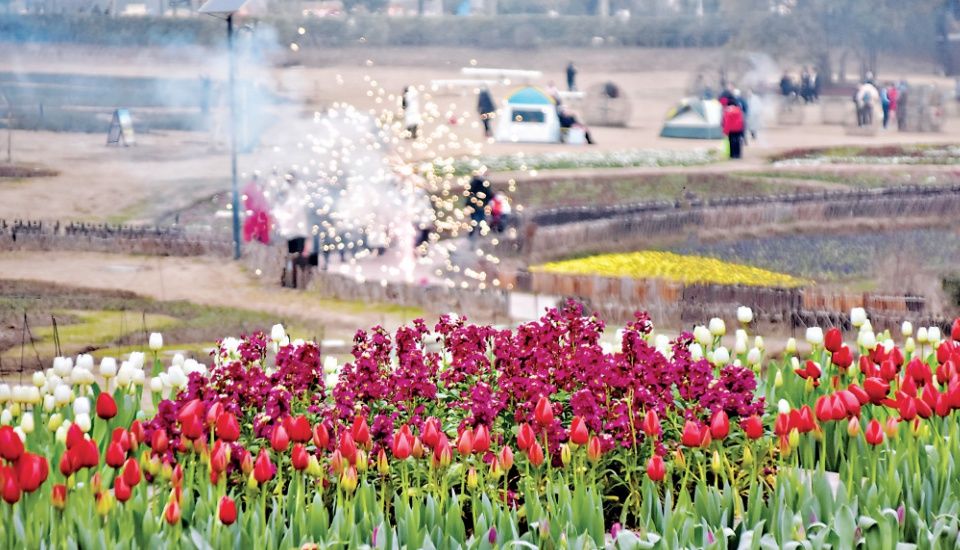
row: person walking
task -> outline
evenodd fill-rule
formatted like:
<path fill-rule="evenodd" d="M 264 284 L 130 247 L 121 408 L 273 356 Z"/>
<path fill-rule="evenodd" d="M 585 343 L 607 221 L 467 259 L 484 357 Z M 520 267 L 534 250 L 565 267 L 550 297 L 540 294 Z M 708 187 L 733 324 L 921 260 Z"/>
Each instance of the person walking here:
<path fill-rule="evenodd" d="M 484 86 L 480 91 L 478 97 L 478 104 L 477 109 L 484 128 L 484 136 L 488 138 L 492 137 L 492 120 L 495 116 L 496 112 L 496 108 L 490 92 L 488 88 Z"/>
<path fill-rule="evenodd" d="M 752 140 L 756 141 L 762 128 L 763 120 L 762 114 L 763 106 L 761 98 L 753 89 L 748 91 L 745 101 L 747 107 L 746 112 L 746 129 L 749 133 Z"/>
<path fill-rule="evenodd" d="M 720 102 L 724 105 L 722 124 L 722 129 L 729 141 L 730 159 L 738 159 L 742 158 L 742 146 L 744 138 L 744 130 L 745 126 L 744 113 L 737 102 L 724 100 Z"/>
<path fill-rule="evenodd" d="M 467 196 L 467 206 L 470 210 L 471 226 L 469 236 L 470 241 L 475 240 L 477 234 L 481 232 L 481 226 L 486 220 L 486 209 L 493 197 L 493 192 L 489 182 L 485 179 L 481 173 L 477 173 L 471 178 Z"/>
<path fill-rule="evenodd" d="M 566 76 L 568 88 L 569 91 L 576 91 L 576 81 L 577 69 L 571 60 L 566 67 Z"/>
<path fill-rule="evenodd" d="M 415 139 L 419 136 L 419 130 L 422 122 L 420 110 L 419 94 L 415 86 L 409 86 L 404 89 L 402 104 L 404 116 L 404 126 L 408 133 L 410 138 Z"/>
<path fill-rule="evenodd" d="M 873 111 L 874 105 L 880 102 L 880 95 L 877 89 L 872 82 L 872 75 L 862 83 L 855 96 L 855 100 L 857 108 L 858 122 L 859 127 L 869 126 L 873 124 Z"/>
<path fill-rule="evenodd" d="M 897 113 L 899 106 L 899 91 L 896 85 L 890 81 L 884 91 L 888 103 L 887 110 L 884 115 L 883 126 L 886 130 L 888 126 L 888 122 L 890 119 L 897 120 Z"/>

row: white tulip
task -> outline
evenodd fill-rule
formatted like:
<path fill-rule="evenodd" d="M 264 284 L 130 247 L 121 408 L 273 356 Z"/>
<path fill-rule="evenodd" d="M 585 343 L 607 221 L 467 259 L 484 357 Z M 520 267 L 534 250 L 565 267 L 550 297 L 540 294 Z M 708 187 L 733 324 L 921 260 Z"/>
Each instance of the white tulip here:
<path fill-rule="evenodd" d="M 821 327 L 808 327 L 806 330 L 806 341 L 813 346 L 818 346 L 823 344 L 824 340 L 824 335 Z"/>
<path fill-rule="evenodd" d="M 14 403 L 21 403 L 25 402 L 26 398 L 25 393 L 25 387 L 23 386 L 17 385 L 12 388 L 12 397 L 11 401 Z"/>
<path fill-rule="evenodd" d="M 167 373 L 170 385 L 176 389 L 181 389 L 187 385 L 187 378 L 181 367 L 174 365 L 169 368 Z"/>
<path fill-rule="evenodd" d="M 232 337 L 227 337 L 222 340 L 222 348 L 231 356 L 235 356 L 241 342 L 239 339 Z"/>
<path fill-rule="evenodd" d="M 904 321 L 901 326 L 901 334 L 905 337 L 910 337 L 913 333 L 913 324 L 909 321 Z"/>
<path fill-rule="evenodd" d="M 11 389 L 9 385 L 5 383 L 0 384 L 0 403 L 4 403 L 11 400 L 12 394 Z"/>
<path fill-rule="evenodd" d="M 53 391 L 57 387 L 63 383 L 63 380 L 57 375 L 51 371 L 46 375 L 48 390 Z"/>
<path fill-rule="evenodd" d="M 145 371 L 141 368 L 135 368 L 132 372 L 132 384 L 139 386 L 143 386 L 146 382 L 146 376 Z"/>
<path fill-rule="evenodd" d="M 67 378 L 73 367 L 72 359 L 67 357 L 55 357 L 53 364 L 53 369 L 56 374 L 62 378 Z"/>
<path fill-rule="evenodd" d="M 151 377 L 149 384 L 149 388 L 152 393 L 160 393 L 163 389 L 164 384 L 160 377 Z"/>
<path fill-rule="evenodd" d="M 193 373 L 205 374 L 206 366 L 191 358 L 185 360 L 182 367 L 185 374 L 188 376 Z"/>
<path fill-rule="evenodd" d="M 47 425 L 48 430 L 52 432 L 57 432 L 63 423 L 64 421 L 62 414 L 58 413 L 54 413 L 49 417 Z"/>
<path fill-rule="evenodd" d="M 95 378 L 92 372 L 84 368 L 75 368 L 71 374 L 71 383 L 76 385 L 89 386 L 95 383 Z"/>
<path fill-rule="evenodd" d="M 89 414 L 91 409 L 90 406 L 90 399 L 84 396 L 80 396 L 75 399 L 73 403 L 73 407 L 74 415 L 77 416 L 81 414 Z"/>
<path fill-rule="evenodd" d="M 14 428 L 14 431 L 19 438 L 20 438 L 21 442 L 25 443 L 26 441 L 26 432 L 19 426 L 18 426 Z"/>
<path fill-rule="evenodd" d="M 880 343 L 883 347 L 886 352 L 890 352 L 895 346 L 895 342 L 891 339 L 890 338 L 886 338 L 883 342 Z"/>
<path fill-rule="evenodd" d="M 705 347 L 709 347 L 713 341 L 713 337 L 710 331 L 707 327 L 701 325 L 697 325 L 694 329 L 693 333 L 695 341 L 701 345 Z"/>
<path fill-rule="evenodd" d="M 65 445 L 66 441 L 67 432 L 71 423 L 69 420 L 63 422 L 59 427 L 55 428 L 55 440 L 59 443 Z M 52 423 L 52 417 L 51 420 Z"/>
<path fill-rule="evenodd" d="M 95 365 L 92 355 L 88 354 L 82 354 L 77 356 L 76 367 L 84 369 L 88 371 L 92 371 Z"/>
<path fill-rule="evenodd" d="M 30 387 L 25 387 L 25 396 L 24 403 L 29 404 L 35 405 L 39 405 L 42 401 L 42 397 L 40 393 L 39 388 L 34 386 Z"/>
<path fill-rule="evenodd" d="M 49 413 L 53 411 L 56 407 L 56 401 L 54 396 L 50 394 L 43 396 L 43 410 Z"/>
<path fill-rule="evenodd" d="M 759 335 L 757 335 L 754 340 L 754 346 L 762 351 L 763 350 L 765 350 L 765 343 L 763 337 Z"/>
<path fill-rule="evenodd" d="M 863 325 L 867 320 L 867 316 L 864 308 L 860 307 L 856 307 L 851 310 L 850 314 L 850 318 L 851 324 L 855 327 L 859 327 Z"/>
<path fill-rule="evenodd" d="M 860 327 L 859 331 L 869 331 L 874 332 L 871 322 L 870 322 L 868 318 Z"/>
<path fill-rule="evenodd" d="M 117 387 L 126 388 L 132 383 L 134 368 L 128 361 L 123 361 L 120 366 L 117 373 L 116 380 Z"/>
<path fill-rule="evenodd" d="M 339 377 L 338 373 L 332 373 L 325 375 L 324 380 L 325 387 L 329 389 L 336 387 Z"/>
<path fill-rule="evenodd" d="M 868 350 L 873 350 L 877 345 L 875 334 L 871 331 L 861 331 L 858 336 L 858 345 Z"/>
<path fill-rule="evenodd" d="M 12 412 L 8 408 L 4 408 L 0 414 L 0 425 L 8 425 L 12 424 L 13 416 Z"/>
<path fill-rule="evenodd" d="M 329 374 L 337 371 L 338 366 L 338 362 L 336 357 L 328 355 L 324 359 L 323 365 L 323 369 L 324 373 Z"/>
<path fill-rule="evenodd" d="M 928 342 L 934 346 L 938 345 L 941 340 L 941 332 L 939 327 L 935 326 L 932 326 L 927 329 L 927 336 Z"/>
<path fill-rule="evenodd" d="M 698 361 L 702 359 L 704 355 L 702 346 L 698 343 L 694 342 L 689 346 L 689 350 L 691 357 L 692 361 Z"/>
<path fill-rule="evenodd" d="M 915 352 L 916 346 L 916 342 L 912 337 L 908 337 L 905 342 L 904 346 L 904 350 L 909 353 Z"/>
<path fill-rule="evenodd" d="M 298 348 L 304 346 L 307 342 L 303 339 L 298 338 L 298 339 L 293 340 L 291 344 L 294 348 Z M 621 336 L 621 340 L 622 342 L 622 338 Z"/>
<path fill-rule="evenodd" d="M 106 357 L 101 361 L 100 368 L 100 373 L 103 378 L 107 380 L 117 376 L 118 372 L 118 368 L 117 363 L 115 358 L 110 357 Z"/>
<path fill-rule="evenodd" d="M 271 339 L 274 343 L 279 344 L 288 338 L 284 328 L 282 324 L 275 324 L 271 329 Z"/>
<path fill-rule="evenodd" d="M 602 353 L 606 354 L 610 354 L 613 353 L 614 349 L 612 344 L 608 342 L 604 341 L 600 343 Z"/>
<path fill-rule="evenodd" d="M 43 387 L 46 383 L 46 377 L 42 371 L 35 371 L 32 376 L 32 384 L 38 388 Z"/>
<path fill-rule="evenodd" d="M 722 367 L 730 362 L 730 354 L 726 347 L 720 346 L 715 350 L 713 355 L 714 359 L 714 364 Z"/>
<path fill-rule="evenodd" d="M 791 363 L 791 369 L 795 370 L 800 368 L 800 364 L 799 360 L 796 356 L 792 356 L 790 361 Z"/>
<path fill-rule="evenodd" d="M 753 365 L 757 365 L 761 363 L 762 357 L 762 353 L 760 349 L 755 347 L 751 348 L 747 355 L 747 360 L 748 364 Z"/>
<path fill-rule="evenodd" d="M 149 349 L 153 351 L 160 351 L 163 347 L 163 339 L 162 334 L 154 332 L 150 334 L 149 339 Z"/>
<path fill-rule="evenodd" d="M 720 318 L 714 317 L 709 322 L 709 329 L 710 333 L 714 336 L 722 336 L 726 334 L 726 329 L 724 321 Z"/>
<path fill-rule="evenodd" d="M 90 415 L 88 413 L 84 413 L 75 416 L 74 423 L 79 427 L 82 432 L 86 433 L 90 431 L 92 424 Z"/>
<path fill-rule="evenodd" d="M 71 387 L 66 384 L 59 384 L 54 390 L 53 396 L 57 406 L 63 406 L 69 403 L 73 398 Z"/>
<path fill-rule="evenodd" d="M 747 352 L 747 344 L 746 340 L 738 339 L 735 343 L 734 348 L 734 352 L 737 356 L 743 354 Z"/>
<path fill-rule="evenodd" d="M 176 353 L 173 358 L 171 364 L 175 366 L 183 367 L 185 361 L 185 357 L 180 353 Z"/>
<path fill-rule="evenodd" d="M 25 434 L 32 434 L 35 428 L 33 412 L 29 412 L 25 412 L 21 418 L 20 427 Z"/>
<path fill-rule="evenodd" d="M 785 352 L 788 354 L 795 354 L 797 351 L 797 342 L 795 338 L 791 337 L 787 340 L 785 347 Z"/>
<path fill-rule="evenodd" d="M 145 360 L 145 354 L 142 352 L 136 351 L 130 353 L 128 360 L 132 367 L 140 369 L 144 368 Z"/>
<path fill-rule="evenodd" d="M 752 322 L 754 317 L 753 312 L 751 308 L 746 306 L 740 306 L 737 310 L 737 318 L 740 323 L 746 325 Z"/>
<path fill-rule="evenodd" d="M 158 377 L 161 381 L 163 389 L 168 389 L 172 387 L 170 379 L 170 375 L 166 372 L 160 372 Z"/>
<path fill-rule="evenodd" d="M 780 399 L 778 402 L 778 413 L 783 414 L 787 414 L 791 411 L 791 407 L 789 403 L 784 399 Z"/>
<path fill-rule="evenodd" d="M 928 332 L 926 327 L 920 327 L 917 331 L 916 341 L 920 344 L 924 344 L 928 343 Z"/>

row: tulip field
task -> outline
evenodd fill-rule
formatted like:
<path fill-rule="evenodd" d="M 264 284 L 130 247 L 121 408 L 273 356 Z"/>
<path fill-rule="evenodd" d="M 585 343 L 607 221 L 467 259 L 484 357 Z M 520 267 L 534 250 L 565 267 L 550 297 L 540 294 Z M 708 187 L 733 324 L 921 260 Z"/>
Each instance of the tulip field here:
<path fill-rule="evenodd" d="M 617 331 L 570 303 L 514 330 L 475 325 L 444 315 L 434 327 L 419 321 L 390 333 L 379 327 L 357 333 L 349 362 L 326 356 L 316 343 L 291 339 L 279 324 L 270 332 L 223 339 L 205 361 L 163 356 L 161 335 L 150 337 L 150 348 L 123 359 L 57 358 L 49 368 L 15 384 L 0 384 L 0 543 L 5 548 L 763 548 L 952 548 L 960 544 L 960 429 L 953 412 L 960 407 L 960 319 L 950 327 L 903 327 L 894 334 L 874 331 L 863 309 L 849 312 L 854 331 L 811 327 L 800 344 L 791 338 L 774 357 L 754 328 L 752 311 L 741 307 L 729 324 L 717 318 L 678 335 L 658 334 L 645 313 Z"/>

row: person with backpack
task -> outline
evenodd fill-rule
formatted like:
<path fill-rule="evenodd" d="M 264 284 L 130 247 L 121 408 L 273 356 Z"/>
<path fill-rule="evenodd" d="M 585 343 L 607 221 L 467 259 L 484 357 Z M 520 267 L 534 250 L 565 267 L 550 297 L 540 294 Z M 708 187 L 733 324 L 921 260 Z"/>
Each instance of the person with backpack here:
<path fill-rule="evenodd" d="M 492 127 L 492 120 L 496 114 L 496 108 L 495 103 L 488 88 L 485 85 L 480 91 L 478 97 L 478 104 L 477 109 L 484 128 L 484 137 L 489 138 L 493 136 Z"/>
<path fill-rule="evenodd" d="M 742 158 L 742 148 L 744 137 L 745 123 L 743 111 L 740 106 L 736 101 L 729 101 L 722 97 L 721 102 L 724 106 L 723 110 L 722 125 L 722 129 L 724 133 L 728 137 L 730 154 L 730 159 L 738 159 Z"/>

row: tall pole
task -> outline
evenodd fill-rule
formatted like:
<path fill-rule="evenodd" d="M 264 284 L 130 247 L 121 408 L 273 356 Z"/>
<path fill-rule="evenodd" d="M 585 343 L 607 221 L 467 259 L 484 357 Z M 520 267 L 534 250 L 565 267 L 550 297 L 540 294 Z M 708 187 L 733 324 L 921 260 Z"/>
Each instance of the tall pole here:
<path fill-rule="evenodd" d="M 232 210 L 234 253 L 234 259 L 238 260 L 241 256 L 240 231 L 240 206 L 238 186 L 237 165 L 237 129 L 236 110 L 235 77 L 236 66 L 234 48 L 233 13 L 227 17 L 228 46 L 229 54 L 229 99 L 230 121 L 231 161 L 232 193 Z"/>

